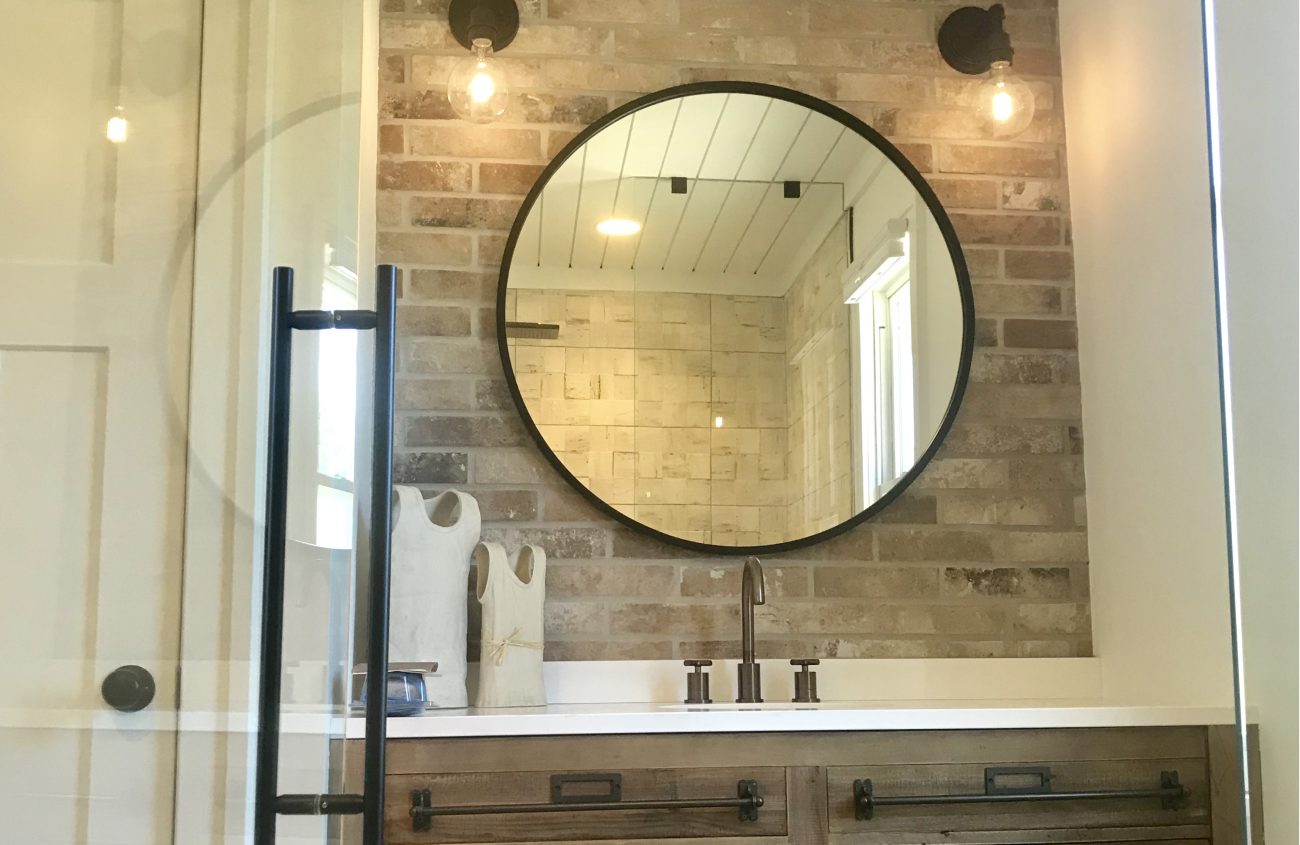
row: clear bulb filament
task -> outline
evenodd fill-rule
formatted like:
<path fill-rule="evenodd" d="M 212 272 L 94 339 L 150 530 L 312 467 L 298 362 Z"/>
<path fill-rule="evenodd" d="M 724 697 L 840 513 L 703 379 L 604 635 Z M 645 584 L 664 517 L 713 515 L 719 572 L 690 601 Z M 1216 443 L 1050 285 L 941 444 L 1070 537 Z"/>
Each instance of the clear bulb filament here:
<path fill-rule="evenodd" d="M 475 72 L 470 81 L 468 88 L 468 92 L 472 101 L 479 104 L 487 102 L 495 94 L 496 86 L 492 74 L 491 61 L 492 43 L 486 39 L 476 39 L 472 44 L 476 55 Z"/>
<path fill-rule="evenodd" d="M 1014 113 L 1014 104 L 1013 99 L 1010 94 L 1004 91 L 999 91 L 993 95 L 993 102 L 992 106 L 994 119 L 1000 122 L 1004 122 L 1010 119 Z"/>

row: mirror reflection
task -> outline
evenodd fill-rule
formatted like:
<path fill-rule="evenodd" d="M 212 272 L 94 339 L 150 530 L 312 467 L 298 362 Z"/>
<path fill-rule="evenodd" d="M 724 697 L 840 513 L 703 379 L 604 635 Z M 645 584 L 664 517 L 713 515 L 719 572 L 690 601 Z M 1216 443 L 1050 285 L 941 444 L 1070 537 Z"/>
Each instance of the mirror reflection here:
<path fill-rule="evenodd" d="M 611 121 L 562 161 L 525 212 L 503 277 L 506 368 L 540 440 L 579 485 L 622 516 L 683 542 L 729 547 L 758 547 L 797 541 L 837 527 L 876 503 L 907 476 L 938 434 L 957 390 L 966 324 L 959 273 L 942 228 L 912 179 L 875 143 L 833 115 L 790 100 L 735 91 L 689 94 L 659 101 Z"/>

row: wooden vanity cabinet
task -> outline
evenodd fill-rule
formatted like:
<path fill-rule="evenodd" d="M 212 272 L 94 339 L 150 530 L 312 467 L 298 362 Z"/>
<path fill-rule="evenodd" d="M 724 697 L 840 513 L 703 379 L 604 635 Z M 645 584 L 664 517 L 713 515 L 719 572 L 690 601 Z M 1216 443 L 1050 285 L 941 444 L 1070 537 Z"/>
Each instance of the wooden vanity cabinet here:
<path fill-rule="evenodd" d="M 1231 727 L 1120 728 L 578 736 L 389 740 L 385 840 L 394 845 L 559 842 L 676 842 L 703 840 L 720 845 L 931 845 L 1067 845 L 1074 842 L 1179 845 L 1236 845 L 1242 841 Z M 983 794 L 987 770 L 1013 768 L 1008 784 L 1049 771 L 1053 793 L 1151 790 L 1173 771 L 1188 794 L 1175 807 L 1157 797 L 873 806 L 869 820 L 855 796 L 855 783 L 868 781 L 876 797 Z M 413 802 L 441 808 L 551 803 L 557 781 L 564 801 L 611 801 L 609 810 L 437 815 L 420 824 L 410 815 Z M 764 803 L 750 821 L 735 807 L 617 809 L 610 792 L 616 782 L 621 802 L 654 802 L 735 797 L 741 781 L 754 781 Z M 346 776 L 355 786 L 360 781 L 359 752 Z"/>

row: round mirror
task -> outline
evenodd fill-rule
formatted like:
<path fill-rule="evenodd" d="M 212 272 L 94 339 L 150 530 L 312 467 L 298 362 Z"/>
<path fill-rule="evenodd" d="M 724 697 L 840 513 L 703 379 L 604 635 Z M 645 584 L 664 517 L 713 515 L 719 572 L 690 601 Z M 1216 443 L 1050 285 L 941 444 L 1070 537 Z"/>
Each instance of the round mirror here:
<path fill-rule="evenodd" d="M 702 83 L 659 92 L 630 103 L 584 131 L 550 164 L 522 206 L 505 249 L 498 303 L 499 334 L 507 381 L 530 431 L 562 475 L 611 516 L 675 544 L 715 552 L 779 551 L 821 540 L 879 512 L 921 471 L 950 425 L 965 385 L 973 341 L 973 307 L 968 275 L 953 228 L 928 185 L 897 149 L 861 121 L 824 101 L 786 89 L 751 83 Z"/>

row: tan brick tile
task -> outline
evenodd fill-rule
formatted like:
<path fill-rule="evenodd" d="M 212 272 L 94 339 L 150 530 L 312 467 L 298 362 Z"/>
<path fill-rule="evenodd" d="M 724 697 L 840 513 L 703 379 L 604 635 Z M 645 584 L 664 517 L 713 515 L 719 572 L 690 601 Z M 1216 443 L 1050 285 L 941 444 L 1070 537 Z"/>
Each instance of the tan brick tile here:
<path fill-rule="evenodd" d="M 678 18 L 678 0 L 548 0 L 548 16 L 553 19 L 565 20 L 630 23 L 648 23 L 667 24 L 676 22 Z"/>
<path fill-rule="evenodd" d="M 475 198 L 413 196 L 408 201 L 409 223 L 414 226 L 449 228 L 463 228 L 483 230 L 509 230 L 518 212 L 519 202 L 512 200 L 479 199 Z"/>
<path fill-rule="evenodd" d="M 468 157 L 494 159 L 518 159 L 537 160 L 541 154 L 541 134 L 538 130 L 485 127 L 457 123 L 453 124 L 421 125 L 412 126 L 408 131 L 410 154 L 416 156 Z"/>
<path fill-rule="evenodd" d="M 1035 177 L 1054 177 L 1059 174 L 1060 168 L 1057 150 L 1025 147 L 950 144 L 942 147 L 940 153 L 940 170 L 951 173 L 988 174 Z"/>
<path fill-rule="evenodd" d="M 380 190 L 428 191 L 447 192 L 466 192 L 470 190 L 472 177 L 471 165 L 464 162 L 397 161 L 381 160 L 379 164 L 377 185 Z"/>
<path fill-rule="evenodd" d="M 972 285 L 977 313 L 988 315 L 1059 315 L 1062 311 L 1061 288 L 1050 285 L 1018 284 L 977 284 Z"/>
<path fill-rule="evenodd" d="M 996 214 L 952 213 L 950 217 L 960 239 L 964 242 L 979 244 L 1018 245 L 1055 245 L 1061 243 L 1061 222 L 1058 218 L 1037 215 L 1017 214 Z"/>
<path fill-rule="evenodd" d="M 928 39 L 933 36 L 931 15 L 928 9 L 883 6 L 879 4 L 833 0 L 812 0 L 808 4 L 808 27 L 810 32 L 817 33 L 839 34 L 850 32 L 863 36 L 878 35 L 894 35 Z"/>
<path fill-rule="evenodd" d="M 377 236 L 376 250 L 381 263 L 398 263 L 446 265 L 469 265 L 471 257 L 472 242 L 468 235 L 435 233 L 380 232 Z"/>
<path fill-rule="evenodd" d="M 815 595 L 819 597 L 880 599 L 891 598 L 928 598 L 938 594 L 938 570 L 932 567 L 886 567 L 874 566 L 818 566 L 814 574 Z"/>
<path fill-rule="evenodd" d="M 1077 345 L 1077 335 L 1075 322 L 1071 320 L 1006 319 L 1003 324 L 1003 344 L 1009 347 L 1074 349 Z"/>
<path fill-rule="evenodd" d="M 1071 252 L 1059 250 L 1031 250 L 1007 249 L 1005 256 L 1007 278 L 1036 279 L 1059 281 L 1072 280 L 1074 273 L 1074 260 Z"/>
<path fill-rule="evenodd" d="M 479 191 L 488 194 L 513 194 L 522 195 L 528 193 L 541 175 L 543 167 L 538 165 L 500 164 L 483 161 L 479 166 Z"/>

